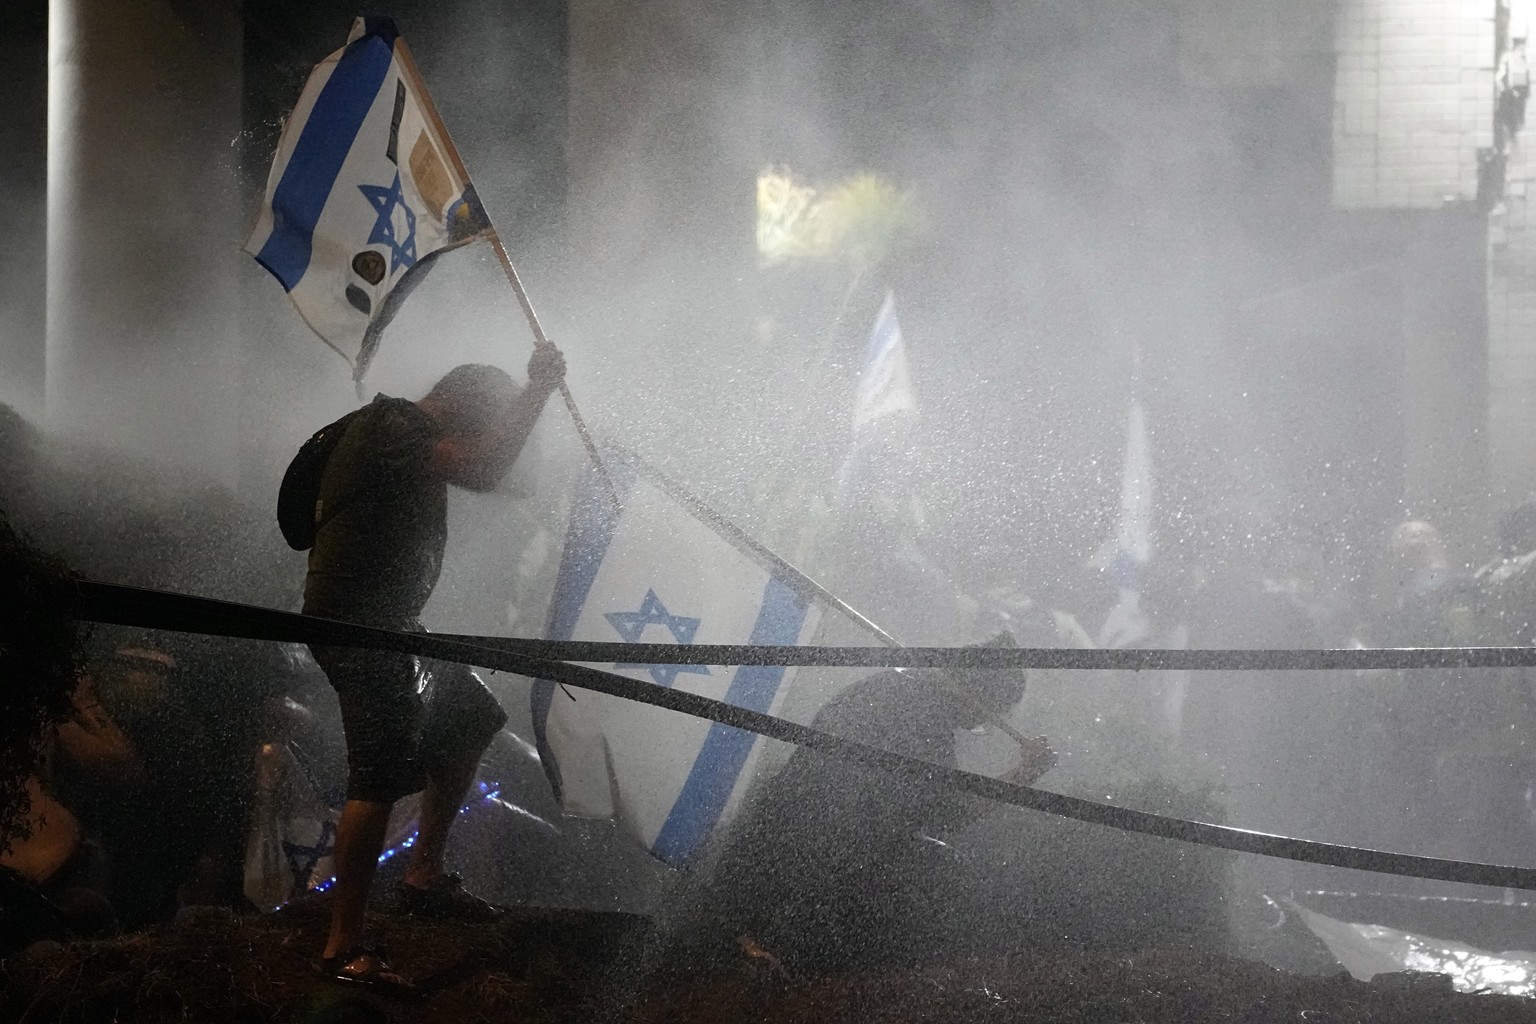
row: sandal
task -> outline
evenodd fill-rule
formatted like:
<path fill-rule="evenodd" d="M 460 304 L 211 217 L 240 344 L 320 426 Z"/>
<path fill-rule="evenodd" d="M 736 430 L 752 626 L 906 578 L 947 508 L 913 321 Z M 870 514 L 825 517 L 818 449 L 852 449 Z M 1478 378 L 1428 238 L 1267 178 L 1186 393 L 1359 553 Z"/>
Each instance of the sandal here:
<path fill-rule="evenodd" d="M 391 969 L 385 951 L 380 947 L 355 946 L 338 955 L 321 957 L 321 971 L 331 980 L 364 986 L 383 992 L 399 996 L 416 997 L 421 993 L 419 987 Z"/>

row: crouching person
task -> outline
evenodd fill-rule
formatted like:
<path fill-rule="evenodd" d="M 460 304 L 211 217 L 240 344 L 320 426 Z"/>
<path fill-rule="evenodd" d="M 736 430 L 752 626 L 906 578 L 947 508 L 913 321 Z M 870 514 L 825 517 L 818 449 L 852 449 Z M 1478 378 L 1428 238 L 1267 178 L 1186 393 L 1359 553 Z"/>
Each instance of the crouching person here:
<path fill-rule="evenodd" d="M 82 676 L 71 698 L 71 714 L 45 738 L 40 768 L 24 781 L 27 804 L 21 838 L 11 843 L 0 856 L 9 897 L 2 902 L 22 912 L 7 923 L 8 945 L 37 938 L 98 938 L 118 932 L 118 918 L 105 893 L 108 889 L 107 867 L 101 846 L 88 833 L 84 822 L 59 794 L 54 780 L 60 770 L 102 782 L 122 780 L 132 783 L 142 779 L 143 769 L 125 735 L 102 709 L 90 676 Z"/>
<path fill-rule="evenodd" d="M 955 865 L 943 837 L 978 819 L 991 806 L 980 798 L 953 792 L 931 778 L 892 775 L 876 767 L 800 747 L 730 827 L 711 866 L 675 897 L 666 955 L 684 964 L 722 960 L 741 950 L 795 976 L 914 966 L 933 954 L 928 927 L 946 911 L 936 896 Z M 942 768 L 956 768 L 956 732 L 1004 720 L 1023 697 L 1026 679 L 1022 669 L 889 670 L 855 682 L 816 712 L 811 727 Z M 1026 786 L 1053 767 L 1057 758 L 1043 737 L 1022 738 L 1004 780 Z M 1005 632 L 972 647 L 1015 647 L 1013 635 Z"/>

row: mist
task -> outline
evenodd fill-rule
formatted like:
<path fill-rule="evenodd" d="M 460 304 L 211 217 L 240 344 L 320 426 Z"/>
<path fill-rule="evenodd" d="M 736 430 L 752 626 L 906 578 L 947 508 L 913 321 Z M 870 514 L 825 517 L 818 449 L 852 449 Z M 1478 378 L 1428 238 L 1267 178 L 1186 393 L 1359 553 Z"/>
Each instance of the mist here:
<path fill-rule="evenodd" d="M 882 3 L 536 3 L 404 0 L 392 9 L 549 337 L 566 353 L 570 393 L 594 435 L 633 450 L 905 644 L 957 647 L 1012 629 L 1020 646 L 1072 646 L 1061 612 L 1097 645 L 1233 648 L 1530 644 L 1517 587 L 1474 572 L 1536 549 L 1536 535 L 1500 540 L 1500 523 L 1529 496 L 1530 366 L 1519 129 L 1496 119 L 1495 64 L 1524 29 L 1524 5 L 1447 6 L 1445 34 L 1475 42 L 1427 58 L 1425 111 L 1389 91 L 1393 50 L 1350 41 L 1396 31 L 1388 0 Z M 3 126 L 5 211 L 16 232 L 0 287 L 0 399 L 19 413 L 43 482 L 15 488 L 13 518 L 91 577 L 297 610 L 305 563 L 277 542 L 271 511 L 284 466 L 307 435 L 379 393 L 415 399 L 457 363 L 491 362 L 522 380 L 533 335 L 488 245 L 448 252 L 400 310 L 363 381 L 308 328 L 272 279 L 238 249 L 262 194 L 279 130 L 311 66 L 342 43 L 354 12 L 347 5 L 260 0 L 211 14 L 168 0 L 139 20 L 77 0 L 44 16 L 18 17 L 4 50 L 26 112 Z M 1036 671 L 1005 723 L 1050 740 L 1061 761 L 1038 785 L 1058 792 L 1285 835 L 1459 859 L 1530 864 L 1536 770 L 1523 733 L 1529 686 L 1520 673 L 1100 673 Z M 1084 907 L 1068 932 L 1085 946 L 1172 935 L 1299 967 L 1262 943 L 1262 895 L 1367 889 L 1493 900 L 1499 892 L 1189 851 L 1013 810 L 978 810 L 952 840 L 966 879 L 934 941 L 974 954 L 1045 936 L 1052 905 Z M 435 631 L 542 637 L 587 453 L 557 396 L 508 482 L 488 496 L 453 491 L 444 577 L 423 619 Z M 878 246 L 775 255 L 758 250 L 759 175 L 779 175 L 822 203 L 862 176 L 878 182 L 894 227 Z M 667 916 L 675 938 L 698 926 L 676 876 L 618 851 L 622 837 L 570 826 L 598 867 L 554 879 L 553 905 L 610 905 L 616 876 L 637 908 Z M 862 490 L 846 484 L 865 349 L 887 295 L 898 315 L 912 405 L 871 441 Z M 1133 407 L 1146 423 L 1146 547 L 1128 580 L 1117 560 Z M 1200 904 L 1187 931 L 1117 922 L 1111 904 L 1138 886 L 1146 917 L 1164 891 Z M 149 57 L 57 48 L 68 16 L 88 42 L 127 20 L 160 45 Z M 781 714 L 806 723 L 856 675 L 803 671 Z M 959 767 L 1001 774 L 1014 753 L 999 729 L 957 732 Z M 518 735 L 531 735 L 526 679 L 492 681 Z M 965 935 L 999 891 L 1035 907 Z M 793 754 L 770 744 L 753 767 L 764 784 Z M 1062 880 L 1085 849 L 1111 867 Z M 71 67 L 78 109 L 61 113 L 59 83 Z M 1433 524 L 1435 540 L 1393 534 L 1409 520 Z M 817 643 L 869 643 L 828 629 Z M 544 790 L 525 802 L 559 815 Z"/>

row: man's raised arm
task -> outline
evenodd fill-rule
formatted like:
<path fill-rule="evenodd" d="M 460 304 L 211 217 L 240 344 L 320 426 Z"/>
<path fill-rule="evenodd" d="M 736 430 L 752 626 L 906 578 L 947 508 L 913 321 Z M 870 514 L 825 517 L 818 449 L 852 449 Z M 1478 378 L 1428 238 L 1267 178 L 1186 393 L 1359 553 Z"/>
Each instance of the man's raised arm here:
<path fill-rule="evenodd" d="M 562 383 L 566 368 L 564 356 L 553 343 L 536 344 L 527 366 L 528 382 L 484 430 L 472 432 L 448 432 L 437 444 L 432 454 L 433 470 L 448 482 L 474 491 L 489 492 L 498 486 L 515 463 L 550 395 Z"/>

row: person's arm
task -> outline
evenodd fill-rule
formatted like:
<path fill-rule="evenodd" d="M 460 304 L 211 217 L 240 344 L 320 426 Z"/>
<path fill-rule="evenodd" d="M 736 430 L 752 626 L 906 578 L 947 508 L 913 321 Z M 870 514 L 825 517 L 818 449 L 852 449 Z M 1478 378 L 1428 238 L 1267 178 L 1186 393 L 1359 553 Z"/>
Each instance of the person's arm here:
<path fill-rule="evenodd" d="M 447 436 L 437 442 L 432 457 L 439 475 L 453 483 L 471 490 L 486 492 L 496 489 L 515 463 L 551 393 L 559 387 L 566 370 L 563 354 L 552 344 L 536 344 L 528 365 L 528 383 L 519 393 L 502 417 L 479 434 Z"/>
<path fill-rule="evenodd" d="M 57 749 L 60 756 L 98 780 L 131 785 L 145 781 L 145 767 L 131 741 L 100 705 L 91 679 L 84 677 L 72 697 L 75 707 L 73 715 L 58 726 L 56 731 Z"/>
<path fill-rule="evenodd" d="M 1046 736 L 1026 737 L 1024 742 L 1018 745 L 1017 757 L 1014 766 L 1001 777 L 1003 781 L 1020 786 L 1030 786 L 1043 775 L 1056 766 L 1058 762 L 1058 755 L 1049 745 Z"/>

